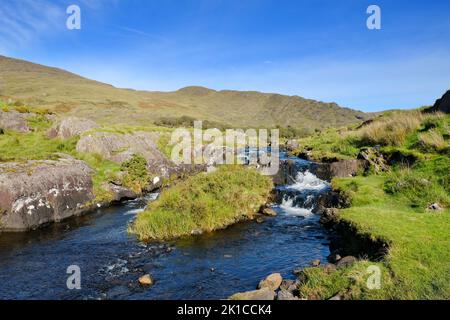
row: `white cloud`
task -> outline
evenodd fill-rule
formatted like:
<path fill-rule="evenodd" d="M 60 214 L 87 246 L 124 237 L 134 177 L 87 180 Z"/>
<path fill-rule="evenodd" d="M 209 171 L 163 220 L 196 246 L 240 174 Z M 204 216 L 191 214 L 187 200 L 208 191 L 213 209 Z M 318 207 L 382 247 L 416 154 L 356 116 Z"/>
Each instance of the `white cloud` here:
<path fill-rule="evenodd" d="M 20 47 L 28 46 L 29 44 L 57 31 L 59 29 L 64 28 L 65 7 L 61 4 L 57 5 L 47 1 L 39 0 L 33 0 L 11 1 L 3 1 L 0 10 L 0 21 L 1 25 L 0 34 L 0 41 L 3 45 L 3 51 L 11 50 Z"/>

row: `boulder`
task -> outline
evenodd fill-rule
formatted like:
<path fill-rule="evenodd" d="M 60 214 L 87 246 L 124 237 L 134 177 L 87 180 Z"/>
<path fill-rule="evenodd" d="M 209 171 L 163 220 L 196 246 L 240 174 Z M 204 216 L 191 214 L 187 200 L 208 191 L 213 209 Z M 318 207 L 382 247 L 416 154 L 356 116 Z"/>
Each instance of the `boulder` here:
<path fill-rule="evenodd" d="M 25 163 L 8 163 L 0 164 L 0 225 L 2 230 L 9 231 L 24 231 L 36 228 L 46 223 L 57 222 L 72 216 L 81 214 L 87 211 L 87 206 L 94 200 L 93 187 L 91 175 L 93 171 L 87 164 L 82 161 L 67 158 L 56 161 L 29 161 Z"/>
<path fill-rule="evenodd" d="M 27 120 L 26 121 L 27 116 L 14 110 L 9 111 L 7 112 L 0 110 L 0 128 L 19 132 L 26 133 L 30 132 L 30 128 L 29 128 Z"/>
<path fill-rule="evenodd" d="M 364 171 L 367 167 L 367 162 L 363 159 L 353 159 L 351 160 L 344 160 L 321 164 L 316 170 L 315 174 L 321 179 L 330 181 L 333 177 L 347 177 L 356 176 L 360 171 Z"/>
<path fill-rule="evenodd" d="M 106 132 L 95 132 L 90 134 L 82 136 L 78 142 L 76 148 L 77 152 L 82 152 L 98 154 L 104 158 L 115 162 L 122 163 L 132 158 L 135 153 L 141 155 L 146 159 L 148 166 L 150 172 L 160 175 L 163 177 L 168 177 L 173 173 L 181 169 L 176 167 L 174 163 L 169 160 L 158 150 L 156 142 L 159 140 L 159 134 L 154 132 L 138 132 L 130 134 L 122 134 Z"/>
<path fill-rule="evenodd" d="M 62 120 L 57 124 L 48 130 L 47 135 L 49 138 L 53 138 L 68 139 L 81 134 L 90 130 L 100 127 L 98 124 L 91 120 L 74 117 L 70 117 Z"/>
<path fill-rule="evenodd" d="M 268 276 L 268 277 L 260 282 L 257 289 L 268 288 L 274 291 L 278 289 L 280 286 L 283 280 L 281 274 L 277 273 L 275 273 Z"/>
<path fill-rule="evenodd" d="M 347 256 L 341 259 L 337 262 L 336 266 L 338 269 L 343 268 L 349 267 L 356 263 L 357 261 L 357 259 L 353 256 Z"/>
<path fill-rule="evenodd" d="M 264 288 L 252 291 L 243 292 L 241 293 L 237 293 L 229 297 L 229 300 L 261 300 L 259 301 L 268 300 L 274 300 L 275 298 L 275 292 L 272 290 L 266 287 L 264 287 Z"/>
<path fill-rule="evenodd" d="M 113 201 L 120 202 L 118 201 L 135 199 L 139 196 L 135 192 L 129 189 L 119 185 L 117 185 L 113 183 L 104 183 L 102 186 L 103 188 L 111 193 L 113 197 Z"/>

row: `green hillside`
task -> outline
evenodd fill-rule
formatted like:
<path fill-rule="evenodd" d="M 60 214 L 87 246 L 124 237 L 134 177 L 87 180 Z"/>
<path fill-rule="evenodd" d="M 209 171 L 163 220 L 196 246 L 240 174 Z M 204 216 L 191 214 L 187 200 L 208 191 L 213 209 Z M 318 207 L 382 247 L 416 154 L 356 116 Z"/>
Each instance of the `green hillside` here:
<path fill-rule="evenodd" d="M 174 117 L 187 116 L 202 120 L 207 120 L 235 127 L 273 127 L 277 125 L 284 127 L 290 126 L 310 132 L 327 127 L 334 127 L 356 123 L 369 118 L 368 114 L 341 107 L 334 103 L 325 103 L 294 96 L 267 93 L 235 91 L 217 91 L 201 87 L 187 87 L 174 92 L 150 92 L 116 88 L 110 85 L 90 80 L 60 69 L 52 68 L 20 60 L 0 56 L 0 97 L 4 100 L 18 101 L 30 106 L 46 107 L 58 113 L 87 117 L 104 124 L 125 123 L 144 125 L 164 117 Z"/>

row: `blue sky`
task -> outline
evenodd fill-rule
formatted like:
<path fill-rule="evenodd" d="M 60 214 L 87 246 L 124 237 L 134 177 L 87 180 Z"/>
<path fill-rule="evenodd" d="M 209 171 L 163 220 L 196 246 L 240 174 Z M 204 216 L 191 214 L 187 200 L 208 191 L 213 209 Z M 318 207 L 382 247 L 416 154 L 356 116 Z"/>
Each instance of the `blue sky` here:
<path fill-rule="evenodd" d="M 326 101 L 333 101 L 345 106 L 367 111 L 374 111 L 395 108 L 410 108 L 431 104 L 450 87 L 450 1 L 379 0 L 294 0 L 290 1 L 250 0 L 81 0 L 0 0 L 0 54 L 62 68 L 84 76 L 120 87 L 148 90 L 173 90 L 190 85 L 199 85 L 217 89 L 255 90 L 301 96 Z M 75 3 L 81 7 L 82 30 L 67 30 L 66 25 L 66 7 Z M 382 30 L 368 30 L 366 26 L 366 8 L 372 4 L 380 5 L 382 15 Z"/>

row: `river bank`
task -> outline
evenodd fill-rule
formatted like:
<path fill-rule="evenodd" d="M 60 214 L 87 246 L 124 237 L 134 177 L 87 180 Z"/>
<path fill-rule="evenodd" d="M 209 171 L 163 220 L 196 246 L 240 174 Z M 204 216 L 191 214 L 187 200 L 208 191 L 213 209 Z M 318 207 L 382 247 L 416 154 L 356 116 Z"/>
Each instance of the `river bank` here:
<path fill-rule="evenodd" d="M 329 131 L 298 141 L 303 150 L 294 151 L 301 156 L 329 161 L 354 162 L 358 160 L 366 164 L 350 176 L 332 179 L 332 187 L 336 194 L 334 208 L 324 211 L 323 221 L 344 234 L 343 244 L 355 253 L 362 249 L 368 252 L 364 258 L 343 269 L 330 272 L 322 268 L 307 268 L 301 273 L 299 288 L 299 296 L 310 299 L 328 299 L 337 296 L 341 299 L 448 299 L 450 295 L 448 290 L 450 257 L 448 249 L 450 242 L 448 230 L 450 226 L 449 213 L 450 150 L 448 137 L 450 120 L 449 115 L 418 111 L 391 112 L 361 126 Z M 378 275 L 379 285 L 372 287 L 367 284 L 368 279 L 375 271 Z"/>

